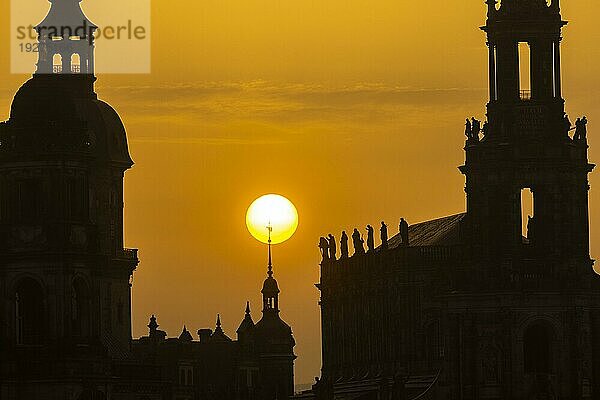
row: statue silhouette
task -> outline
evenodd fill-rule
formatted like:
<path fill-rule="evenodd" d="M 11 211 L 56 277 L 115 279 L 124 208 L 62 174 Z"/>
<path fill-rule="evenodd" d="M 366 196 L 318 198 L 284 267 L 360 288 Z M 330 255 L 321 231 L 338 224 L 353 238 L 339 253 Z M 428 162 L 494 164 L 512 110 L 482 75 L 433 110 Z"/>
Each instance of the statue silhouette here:
<path fill-rule="evenodd" d="M 381 240 L 382 244 L 381 245 L 382 249 L 387 249 L 388 247 L 388 234 L 387 225 L 382 220 L 381 225 L 380 232 L 381 236 Z"/>
<path fill-rule="evenodd" d="M 576 120 L 575 127 L 575 133 L 573 137 L 573 140 L 581 140 L 585 141 L 586 140 L 587 132 L 587 118 L 584 116 L 583 118 L 579 118 Z"/>
<path fill-rule="evenodd" d="M 355 227 L 352 236 L 353 243 L 354 249 L 354 254 L 363 254 L 365 253 L 364 246 L 364 241 L 361 237 L 360 233 Z"/>
<path fill-rule="evenodd" d="M 375 246 L 374 245 L 374 229 L 371 225 L 367 225 L 366 229 L 367 231 L 367 247 L 369 252 L 375 251 L 374 250 Z"/>
<path fill-rule="evenodd" d="M 571 129 L 571 122 L 567 114 L 565 114 L 563 118 L 563 130 L 565 135 L 568 136 L 569 132 Z"/>
<path fill-rule="evenodd" d="M 408 230 L 409 226 L 407 222 L 406 222 L 404 218 L 401 218 L 399 226 L 400 234 L 402 241 L 402 245 L 404 246 L 408 246 L 409 244 Z"/>
<path fill-rule="evenodd" d="M 319 241 L 319 245 L 318 246 L 321 252 L 322 258 L 322 262 L 326 262 L 329 258 L 328 256 L 329 244 L 326 238 L 322 237 L 321 237 Z"/>
<path fill-rule="evenodd" d="M 472 116 L 472 121 L 471 126 L 472 124 L 472 129 L 471 138 L 474 140 L 478 141 L 479 139 L 479 135 L 481 128 L 481 122 L 473 117 Z"/>
<path fill-rule="evenodd" d="M 329 256 L 330 260 L 336 260 L 337 247 L 336 244 L 334 236 L 331 234 L 329 234 L 327 240 L 328 240 Z"/>
<path fill-rule="evenodd" d="M 348 258 L 349 253 L 348 244 L 348 237 L 345 231 L 342 231 L 341 237 L 340 240 L 340 248 L 341 254 L 340 258 Z"/>
<path fill-rule="evenodd" d="M 489 125 L 488 121 L 485 121 L 482 128 L 481 127 L 481 131 L 484 137 L 488 135 L 489 133 Z"/>
<path fill-rule="evenodd" d="M 465 125 L 465 136 L 468 138 L 466 139 L 471 139 L 472 137 L 472 126 L 470 121 L 467 117 Z"/>

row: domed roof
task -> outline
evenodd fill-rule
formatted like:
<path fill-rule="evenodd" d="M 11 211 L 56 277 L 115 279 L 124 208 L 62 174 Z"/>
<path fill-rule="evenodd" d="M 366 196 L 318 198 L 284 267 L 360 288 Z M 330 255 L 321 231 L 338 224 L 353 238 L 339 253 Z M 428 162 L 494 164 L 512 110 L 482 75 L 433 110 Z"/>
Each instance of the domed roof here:
<path fill-rule="evenodd" d="M 70 75 L 35 75 L 20 88 L 13 99 L 10 118 L 1 138 L 3 146 L 0 155 L 19 154 L 28 158 L 60 152 L 72 154 L 87 155 L 99 161 L 120 165 L 126 169 L 134 165 L 129 153 L 125 128 L 117 112 L 108 104 L 98 99 L 93 90 L 94 77 L 87 75 Z"/>
<path fill-rule="evenodd" d="M 270 343 L 285 344 L 291 346 L 295 346 L 295 341 L 293 337 L 291 327 L 284 321 L 280 317 L 277 313 L 265 312 L 259 322 L 255 325 L 254 330 L 256 336 L 259 341 Z"/>
<path fill-rule="evenodd" d="M 261 291 L 262 294 L 276 294 L 280 293 L 280 290 L 279 290 L 277 281 L 271 276 L 269 276 L 264 282 L 263 287 Z"/>
<path fill-rule="evenodd" d="M 34 28 L 46 30 L 48 34 L 52 34 L 54 29 L 59 29 L 63 27 L 70 27 L 74 36 L 79 32 L 75 32 L 76 29 L 82 27 L 87 26 L 88 29 L 95 29 L 98 27 L 89 20 L 81 8 L 79 3 L 83 0 L 48 0 L 52 4 L 48 13 L 42 22 L 41 22 Z M 81 36 L 86 36 L 87 32 L 80 35 Z"/>

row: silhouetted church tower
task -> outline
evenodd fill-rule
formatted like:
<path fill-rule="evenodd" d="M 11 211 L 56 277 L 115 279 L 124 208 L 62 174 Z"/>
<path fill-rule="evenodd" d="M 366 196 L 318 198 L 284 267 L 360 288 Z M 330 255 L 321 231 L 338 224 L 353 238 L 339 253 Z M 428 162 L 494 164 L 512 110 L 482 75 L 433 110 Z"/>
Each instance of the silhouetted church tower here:
<path fill-rule="evenodd" d="M 106 372 L 105 356 L 123 357 L 128 353 L 131 339 L 130 280 L 138 263 L 137 250 L 123 248 L 123 173 L 132 166 L 124 126 L 113 108 L 99 99 L 94 91 L 93 42 L 91 37 L 94 27 L 84 15 L 77 0 L 51 0 L 52 5 L 47 17 L 38 27 L 40 50 L 37 73 L 22 86 L 14 97 L 9 120 L 0 125 L 0 347 L 2 371 L 9 371 L 24 384 L 16 387 L 18 398 L 71 398 L 66 393 L 77 393 L 79 380 L 74 378 L 84 371 L 89 381 Z M 49 36 L 43 26 L 81 26 L 84 22 L 90 29 L 86 35 L 69 30 Z M 45 384 L 30 384 L 28 380 L 43 373 Z"/>
<path fill-rule="evenodd" d="M 355 255 L 334 258 L 323 249 L 320 280 L 323 348 L 322 379 L 313 387 L 317 400 L 344 398 L 393 399 L 596 399 L 600 398 L 600 277 L 594 271 L 589 252 L 588 175 L 595 166 L 587 161 L 587 119 L 581 116 L 573 125 L 566 115 L 561 88 L 561 30 L 567 23 L 561 19 L 559 0 L 487 0 L 487 23 L 482 28 L 487 35 L 489 70 L 489 98 L 486 123 L 481 127 L 476 119 L 466 122 L 465 164 L 459 168 L 466 178 L 466 212 L 411 225 L 406 235 L 394 235 L 383 246 L 364 253 L 361 242 L 355 242 Z M 530 190 L 532 199 L 531 212 L 523 201 Z"/>
<path fill-rule="evenodd" d="M 497 11 L 494 0 L 488 0 L 488 22 L 482 29 L 488 34 L 490 100 L 488 104 L 488 125 L 483 140 L 467 140 L 465 166 L 460 169 L 466 175 L 467 209 L 473 229 L 473 236 L 481 246 L 480 250 L 492 257 L 502 257 L 519 249 L 522 244 L 522 225 L 527 218 L 521 211 L 522 189 L 530 189 L 533 196 L 533 218 L 530 223 L 529 241 L 537 254 L 544 254 L 551 260 L 579 260 L 589 267 L 588 190 L 587 174 L 594 168 L 587 160 L 587 143 L 585 138 L 569 139 L 570 126 L 564 111 L 564 101 L 561 95 L 560 51 L 561 29 L 566 23 L 561 19 L 558 0 L 554 0 L 549 7 L 544 0 L 515 1 L 505 0 Z"/>
<path fill-rule="evenodd" d="M 261 379 L 260 385 L 262 390 L 258 398 L 268 400 L 288 399 L 294 392 L 294 361 L 296 357 L 293 351 L 295 343 L 290 326 L 280 318 L 279 297 L 280 290 L 277 282 L 273 275 L 270 238 L 269 240 L 268 249 L 268 266 L 267 277 L 264 282 L 262 290 L 263 302 L 262 318 L 254 325 L 254 339 L 257 347 L 256 349 L 259 356 L 259 368 Z"/>
<path fill-rule="evenodd" d="M 504 305 L 492 306 L 499 315 L 494 319 L 518 341 L 511 343 L 506 337 L 495 341 L 502 352 L 514 348 L 512 361 L 496 367 L 500 374 L 503 390 L 512 385 L 510 392 L 516 398 L 587 398 L 600 396 L 598 340 L 600 317 L 598 310 L 598 281 L 589 252 L 588 177 L 595 165 L 588 163 L 585 124 L 578 120 L 574 136 L 570 136 L 571 127 L 561 89 L 561 30 L 567 23 L 561 18 L 558 0 L 503 0 L 498 9 L 494 0 L 488 0 L 488 17 L 485 27 L 489 52 L 489 102 L 487 106 L 488 121 L 483 138 L 469 138 L 466 144 L 466 163 L 460 168 L 466 177 L 467 211 L 464 233 L 470 245 L 472 279 L 457 280 L 456 290 L 489 295 L 494 292 L 503 292 Z M 526 189 L 532 193 L 532 216 L 524 215 L 522 199 Z M 491 306 L 482 296 L 477 302 Z M 508 376 L 501 368 L 512 368 Z M 488 362 L 482 354 L 482 362 Z"/>

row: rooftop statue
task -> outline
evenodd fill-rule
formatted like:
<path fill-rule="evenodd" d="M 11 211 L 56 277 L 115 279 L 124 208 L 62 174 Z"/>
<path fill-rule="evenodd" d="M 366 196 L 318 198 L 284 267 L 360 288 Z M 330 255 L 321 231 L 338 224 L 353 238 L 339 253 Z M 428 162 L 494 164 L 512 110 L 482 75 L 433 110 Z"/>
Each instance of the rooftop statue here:
<path fill-rule="evenodd" d="M 388 231 L 387 226 L 383 220 L 381 223 L 380 234 L 381 232 L 381 240 L 382 244 L 381 245 L 382 249 L 387 249 L 388 247 Z"/>
<path fill-rule="evenodd" d="M 481 131 L 484 137 L 486 137 L 489 133 L 489 125 L 488 121 L 485 121 L 482 128 L 481 127 Z"/>
<path fill-rule="evenodd" d="M 575 132 L 573 138 L 574 141 L 580 140 L 585 141 L 587 136 L 587 119 L 585 116 L 582 118 L 578 118 L 575 124 Z"/>
<path fill-rule="evenodd" d="M 340 248 L 341 254 L 340 258 L 348 258 L 349 254 L 348 241 L 348 237 L 345 231 L 342 231 L 342 232 L 340 240 Z"/>
<path fill-rule="evenodd" d="M 567 114 L 565 114 L 563 118 L 563 131 L 566 137 L 567 136 L 568 137 L 570 129 L 571 131 L 572 129 L 572 125 L 570 120 Z"/>
<path fill-rule="evenodd" d="M 404 246 L 408 246 L 409 244 L 408 230 L 409 226 L 407 222 L 404 218 L 401 218 L 399 226 L 400 235 L 402 240 L 402 245 Z"/>
<path fill-rule="evenodd" d="M 467 138 L 467 140 L 471 139 L 472 135 L 472 126 L 470 121 L 467 117 L 465 125 L 465 135 Z"/>
<path fill-rule="evenodd" d="M 330 260 L 336 260 L 337 247 L 336 244 L 335 237 L 331 234 L 329 234 L 327 239 L 328 241 L 329 256 Z"/>
<path fill-rule="evenodd" d="M 360 254 L 358 255 L 363 254 L 365 253 L 364 246 L 364 241 L 361 237 L 360 232 L 355 228 L 352 234 L 352 237 L 354 249 L 354 253 L 355 255 Z"/>
<path fill-rule="evenodd" d="M 319 241 L 319 245 L 318 246 L 321 252 L 322 258 L 322 262 L 326 262 L 329 258 L 328 256 L 329 244 L 326 238 L 325 237 L 321 237 Z"/>
<path fill-rule="evenodd" d="M 482 130 L 481 126 L 481 122 L 474 117 L 472 117 L 469 121 L 468 117 L 465 122 L 465 136 L 467 137 L 467 141 L 475 142 L 479 141 L 479 134 Z M 487 130 L 487 122 L 484 126 Z"/>
<path fill-rule="evenodd" d="M 472 118 L 472 123 L 471 121 L 472 129 L 471 138 L 475 141 L 479 141 L 479 134 L 481 130 L 481 121 L 478 120 L 473 117 Z"/>
<path fill-rule="evenodd" d="M 375 251 L 373 250 L 375 249 L 374 242 L 374 229 L 371 225 L 367 225 L 366 229 L 367 231 L 367 247 L 369 252 Z"/>

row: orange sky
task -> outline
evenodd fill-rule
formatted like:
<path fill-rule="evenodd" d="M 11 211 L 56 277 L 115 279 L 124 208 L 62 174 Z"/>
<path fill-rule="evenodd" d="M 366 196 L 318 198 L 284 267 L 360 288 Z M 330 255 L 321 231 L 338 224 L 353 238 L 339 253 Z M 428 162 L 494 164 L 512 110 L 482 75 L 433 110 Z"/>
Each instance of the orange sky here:
<path fill-rule="evenodd" d="M 320 371 L 320 346 L 318 293 L 313 284 L 318 281 L 318 237 L 324 234 L 387 221 L 393 235 L 400 217 L 416 222 L 464 210 L 464 181 L 456 167 L 463 162 L 463 121 L 466 116 L 484 117 L 487 80 L 485 39 L 478 27 L 484 24 L 485 12 L 483 1 L 397 0 L 285 0 L 216 0 L 167 2 L 155 0 L 152 12 L 152 75 L 100 75 L 97 88 L 100 97 L 110 102 L 120 113 L 126 125 L 135 166 L 126 176 L 126 245 L 139 248 L 141 263 L 135 275 L 133 290 L 133 335 L 146 334 L 149 314 L 156 313 L 160 326 L 175 337 L 184 323 L 192 330 L 212 326 L 218 311 L 228 334 L 234 336 L 248 298 L 256 321 L 260 316 L 260 288 L 266 272 L 266 249 L 247 233 L 244 221 L 246 207 L 258 196 L 275 191 L 293 200 L 300 214 L 300 228 L 291 240 L 274 248 L 275 275 L 281 287 L 282 316 L 293 328 L 297 343 L 296 383 L 309 383 Z M 594 107 L 600 94 L 599 4 L 591 0 L 562 0 L 563 16 L 571 22 L 564 31 L 563 62 L 563 92 L 571 118 L 585 113 L 590 121 L 590 161 L 600 159 L 594 131 L 595 121 L 600 121 L 600 110 Z M 9 75 L 8 39 L 0 44 L 0 119 L 7 119 L 12 95 L 27 76 Z M 600 248 L 600 228 L 597 201 L 600 182 L 594 173 L 591 178 L 592 252 Z M 0 25 L 8 36 L 8 3 L 0 4 Z"/>

